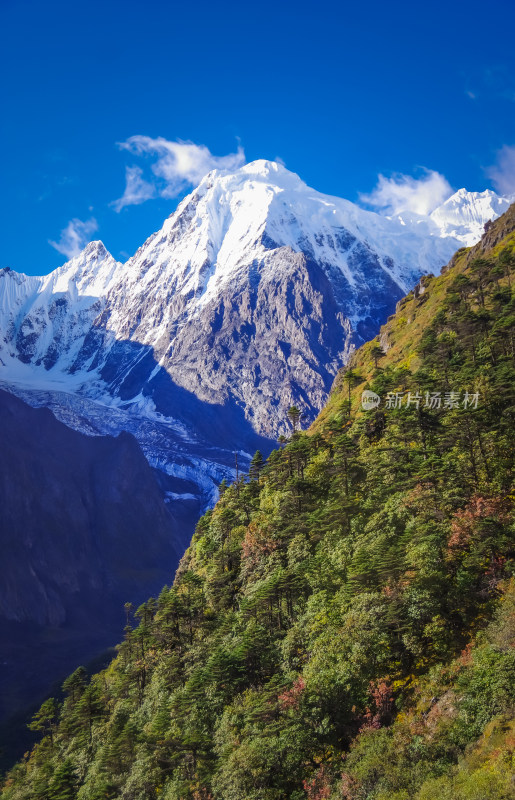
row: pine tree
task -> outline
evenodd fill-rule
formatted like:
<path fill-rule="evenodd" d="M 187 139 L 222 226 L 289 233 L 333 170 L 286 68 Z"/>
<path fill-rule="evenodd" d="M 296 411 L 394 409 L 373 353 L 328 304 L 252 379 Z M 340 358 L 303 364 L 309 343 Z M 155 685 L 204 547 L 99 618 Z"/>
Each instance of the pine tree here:
<path fill-rule="evenodd" d="M 52 745 L 54 733 L 59 715 L 59 706 L 57 702 L 54 698 L 49 698 L 41 706 L 32 719 L 28 726 L 30 730 L 41 732 L 45 735 L 49 735 Z"/>
<path fill-rule="evenodd" d="M 344 383 L 348 384 L 347 385 L 348 391 L 348 415 L 350 418 L 351 412 L 351 391 L 355 384 L 359 382 L 360 378 L 356 371 L 349 367 L 345 372 L 343 377 Z"/>
<path fill-rule="evenodd" d="M 84 667 L 80 666 L 64 681 L 62 688 L 64 693 L 66 693 L 70 698 L 72 704 L 75 704 L 82 694 L 87 682 L 87 674 Z"/>
<path fill-rule="evenodd" d="M 301 416 L 301 412 L 299 408 L 295 406 L 291 406 L 288 411 L 287 414 L 293 428 L 293 430 L 295 433 L 299 425 Z"/>
<path fill-rule="evenodd" d="M 49 786 L 48 800 L 75 800 L 76 796 L 77 780 L 73 765 L 70 759 L 66 759 L 63 763 L 58 766 L 53 776 Z"/>
<path fill-rule="evenodd" d="M 372 347 L 371 351 L 371 355 L 374 361 L 375 368 L 378 369 L 378 361 L 385 356 L 384 350 L 381 346 L 376 344 Z"/>
<path fill-rule="evenodd" d="M 249 475 L 252 480 L 258 480 L 261 471 L 264 465 L 264 460 L 261 451 L 257 450 L 252 459 L 250 464 Z"/>

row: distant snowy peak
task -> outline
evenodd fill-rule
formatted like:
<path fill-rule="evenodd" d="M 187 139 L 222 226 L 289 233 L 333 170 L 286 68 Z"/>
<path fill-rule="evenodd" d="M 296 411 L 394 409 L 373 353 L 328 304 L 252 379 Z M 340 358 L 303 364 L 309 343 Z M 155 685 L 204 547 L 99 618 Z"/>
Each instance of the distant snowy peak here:
<path fill-rule="evenodd" d="M 85 336 L 103 307 L 105 298 L 114 281 L 121 264 L 110 255 L 102 243 L 97 241 L 89 244 L 75 257 L 48 275 L 40 277 L 27 276 L 7 270 L 0 271 L 0 365 L 20 361 L 26 364 L 31 363 L 49 369 L 64 357 L 64 364 L 68 365 L 79 345 L 81 338 Z"/>
<path fill-rule="evenodd" d="M 98 298 L 105 295 L 109 290 L 122 264 L 113 258 L 101 241 L 92 241 L 79 254 L 61 266 L 44 276 L 28 276 L 22 273 L 18 273 L 8 268 L 0 269 L 0 307 L 3 299 L 12 310 L 13 294 L 17 294 L 15 300 L 24 302 L 35 303 L 52 295 L 65 294 L 70 293 L 73 297 L 82 296 Z"/>
<path fill-rule="evenodd" d="M 93 241 L 88 244 L 78 255 L 42 279 L 41 292 L 50 291 L 54 293 L 61 293 L 71 292 L 81 296 L 86 295 L 97 298 L 103 296 L 109 291 L 119 269 L 122 265 L 113 258 L 101 241 Z"/>
<path fill-rule="evenodd" d="M 480 239 L 484 231 L 484 227 L 487 222 L 496 219 L 508 209 L 513 199 L 499 196 L 489 189 L 482 192 L 470 192 L 462 188 L 431 213 L 430 218 L 438 227 L 442 236 L 455 238 L 466 246 L 472 246 Z"/>

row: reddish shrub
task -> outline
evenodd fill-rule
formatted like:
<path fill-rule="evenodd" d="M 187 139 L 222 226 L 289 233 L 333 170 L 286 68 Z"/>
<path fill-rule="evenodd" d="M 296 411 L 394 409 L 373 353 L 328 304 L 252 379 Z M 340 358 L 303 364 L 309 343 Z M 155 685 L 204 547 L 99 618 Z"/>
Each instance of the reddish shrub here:
<path fill-rule="evenodd" d="M 213 795 L 204 787 L 202 787 L 193 791 L 193 800 L 214 800 Z"/>
<path fill-rule="evenodd" d="M 486 519 L 490 518 L 502 524 L 508 521 L 509 516 L 505 501 L 498 497 L 486 497 L 475 495 L 470 500 L 466 508 L 458 510 L 455 514 L 451 524 L 451 534 L 448 541 L 448 547 L 450 551 L 466 548 L 473 537 L 480 533 L 482 522 Z"/>
<path fill-rule="evenodd" d="M 296 680 L 291 689 L 284 692 L 278 696 L 278 699 L 281 710 L 286 710 L 292 708 L 298 708 L 299 706 L 300 698 L 305 689 L 306 685 L 305 681 L 301 675 Z"/>
<path fill-rule="evenodd" d="M 328 772 L 326 768 L 323 764 L 318 770 L 314 777 L 310 781 L 304 780 L 303 784 L 308 800 L 328 800 L 331 794 L 331 789 Z"/>
<path fill-rule="evenodd" d="M 356 796 L 356 792 L 359 787 L 358 782 L 347 773 L 343 772 L 341 775 L 340 793 L 341 793 L 342 800 L 353 800 Z"/>
<path fill-rule="evenodd" d="M 267 556 L 276 549 L 277 543 L 272 539 L 268 538 L 263 530 L 254 523 L 250 523 L 248 527 L 242 543 L 242 557 L 246 564 L 247 568 L 251 568 L 258 564 L 262 558 Z"/>
<path fill-rule="evenodd" d="M 371 704 L 366 710 L 364 717 L 364 723 L 360 730 L 377 729 L 389 721 L 393 709 L 394 701 L 392 692 L 388 677 L 375 681 L 370 681 L 370 691 Z"/>

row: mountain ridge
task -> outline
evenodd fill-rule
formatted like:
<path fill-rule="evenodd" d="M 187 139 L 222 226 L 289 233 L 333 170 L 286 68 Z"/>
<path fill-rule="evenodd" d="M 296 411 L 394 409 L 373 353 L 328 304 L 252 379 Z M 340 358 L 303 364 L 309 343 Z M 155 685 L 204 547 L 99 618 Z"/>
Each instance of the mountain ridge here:
<path fill-rule="evenodd" d="M 346 201 L 320 194 L 306 186 L 297 176 L 274 162 L 256 161 L 233 172 L 211 171 L 124 266 L 114 260 L 102 243 L 90 243 L 79 255 L 44 278 L 16 278 L 21 297 L 2 292 L 0 324 L 5 342 L 0 352 L 0 359 L 16 373 L 16 360 L 41 367 L 39 381 L 57 373 L 80 374 L 85 388 L 96 380 L 94 374 L 109 355 L 114 340 L 133 341 L 153 348 L 157 360 L 186 388 L 201 396 L 202 387 L 196 373 L 208 377 L 200 364 L 190 364 L 183 354 L 176 369 L 168 351 L 191 320 L 202 316 L 202 309 L 212 301 L 202 323 L 206 329 L 201 343 L 216 333 L 217 317 L 239 292 L 251 289 L 253 282 L 264 282 L 272 269 L 285 283 L 292 271 L 289 265 L 299 257 L 311 276 L 315 264 L 328 280 L 339 311 L 324 323 L 333 325 L 335 316 L 342 315 L 345 346 L 328 359 L 344 359 L 358 340 L 369 337 L 385 312 L 376 295 L 402 296 L 424 271 L 436 269 L 450 258 L 459 241 L 446 235 L 440 242 L 436 223 L 418 218 L 414 223 L 386 218 Z M 433 218 L 450 203 L 467 206 L 494 193 L 464 193 L 461 189 L 432 214 Z M 275 436 L 281 421 L 267 400 L 262 399 L 263 417 L 272 415 Z M 310 415 L 328 389 L 326 380 L 313 394 Z M 473 216 L 475 231 L 483 218 L 495 213 L 492 204 Z M 103 352 L 96 351 L 89 332 L 101 330 Z M 238 402 L 247 410 L 250 401 L 239 396 Z M 306 402 L 292 395 L 287 402 Z M 147 382 L 142 391 L 152 394 Z M 497 197 L 498 204 L 509 202 Z M 309 398 L 314 390 L 307 387 Z"/>

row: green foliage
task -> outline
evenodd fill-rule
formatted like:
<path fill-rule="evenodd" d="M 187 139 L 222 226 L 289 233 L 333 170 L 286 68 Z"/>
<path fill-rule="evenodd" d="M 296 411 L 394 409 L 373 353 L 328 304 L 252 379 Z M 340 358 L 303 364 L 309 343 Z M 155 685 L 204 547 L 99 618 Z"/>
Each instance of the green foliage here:
<path fill-rule="evenodd" d="M 482 253 L 464 267 L 464 253 L 441 278 L 426 281 L 425 295 L 408 297 L 402 307 L 403 323 L 393 320 L 388 351 L 367 344 L 337 381 L 330 402 L 311 431 L 297 431 L 301 411 L 290 409 L 293 437 L 263 463 L 260 452 L 253 457 L 250 479 L 221 487 L 219 504 L 201 520 L 172 586 L 137 609 L 133 628 L 128 607 L 126 635 L 111 666 L 88 681 L 80 667 L 65 683 L 63 708 L 48 700 L 32 723 L 45 737 L 6 778 L 2 796 L 9 800 L 32 798 L 164 798 L 174 800 L 469 800 L 509 799 L 512 789 L 505 772 L 513 767 L 515 686 L 515 590 L 513 580 L 513 426 L 515 414 L 515 308 L 512 294 L 513 242 L 507 240 L 493 253 Z M 356 398 L 364 386 L 384 397 L 388 393 L 479 393 L 478 407 L 408 405 L 359 413 Z M 418 308 L 425 322 L 407 334 Z"/>
<path fill-rule="evenodd" d="M 59 708 L 58 704 L 54 698 L 50 698 L 44 702 L 39 710 L 37 711 L 29 725 L 31 730 L 43 733 L 45 735 L 49 735 L 51 740 L 53 741 L 53 735 L 59 716 Z"/>
<path fill-rule="evenodd" d="M 55 771 L 50 782 L 48 792 L 48 800 L 72 800 L 76 797 L 77 779 L 73 765 L 70 759 L 66 759 L 63 763 L 58 766 Z"/>

